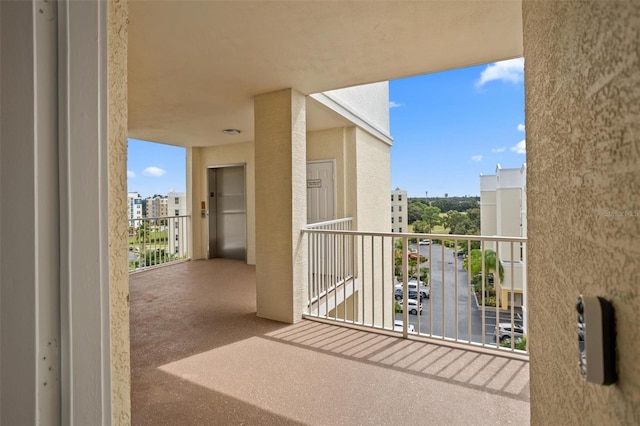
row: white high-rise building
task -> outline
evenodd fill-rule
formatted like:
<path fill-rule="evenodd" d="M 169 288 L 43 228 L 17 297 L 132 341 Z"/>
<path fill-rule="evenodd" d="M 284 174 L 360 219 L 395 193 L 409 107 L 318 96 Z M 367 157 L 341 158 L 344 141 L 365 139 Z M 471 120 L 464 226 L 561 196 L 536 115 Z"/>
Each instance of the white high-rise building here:
<path fill-rule="evenodd" d="M 129 226 L 137 227 L 139 224 L 141 222 L 135 219 L 143 219 L 143 210 L 142 208 L 143 204 L 143 200 L 138 192 L 128 192 L 129 212 Z"/>
<path fill-rule="evenodd" d="M 170 253 L 180 257 L 184 256 L 188 251 L 188 217 L 187 198 L 186 193 L 179 193 L 171 191 L 166 198 L 167 202 L 167 210 L 169 233 L 169 240 L 168 249 Z"/>
<path fill-rule="evenodd" d="M 526 163 L 520 168 L 513 168 L 503 169 L 498 163 L 495 175 L 480 175 L 480 183 L 481 235 L 488 236 L 519 237 L 526 237 Z M 488 249 L 497 250 L 497 254 L 504 268 L 504 280 L 501 284 L 499 292 L 499 299 L 503 308 L 507 308 L 511 300 L 511 289 L 513 289 L 514 306 L 525 306 L 525 278 L 526 247 L 519 244 L 505 242 L 497 244 L 488 241 L 484 246 Z"/>
<path fill-rule="evenodd" d="M 408 232 L 408 226 L 407 219 L 408 221 L 407 208 L 407 191 L 397 188 L 391 192 L 391 232 Z"/>

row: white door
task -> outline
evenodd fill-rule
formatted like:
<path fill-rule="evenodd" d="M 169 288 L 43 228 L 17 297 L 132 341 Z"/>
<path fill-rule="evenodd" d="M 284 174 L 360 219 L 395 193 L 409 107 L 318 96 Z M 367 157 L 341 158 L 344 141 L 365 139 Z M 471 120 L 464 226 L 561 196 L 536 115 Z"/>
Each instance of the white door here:
<path fill-rule="evenodd" d="M 326 161 L 316 161 L 307 163 L 307 224 L 326 221 L 336 219 L 335 196 L 334 160 L 328 160 Z"/>

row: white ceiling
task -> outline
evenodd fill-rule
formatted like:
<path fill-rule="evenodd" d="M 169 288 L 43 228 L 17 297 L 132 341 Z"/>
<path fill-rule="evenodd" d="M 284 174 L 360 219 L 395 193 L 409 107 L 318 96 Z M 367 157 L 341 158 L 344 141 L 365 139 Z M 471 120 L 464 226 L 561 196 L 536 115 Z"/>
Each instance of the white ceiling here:
<path fill-rule="evenodd" d="M 522 56 L 522 23 L 521 0 L 370 1 L 144 1 L 134 0 L 130 2 L 129 51 L 129 137 L 185 146 L 201 146 L 253 140 L 253 99 L 255 95 L 291 87 L 305 94 L 497 61 Z M 345 120 L 331 113 L 322 105 L 309 101 L 308 106 L 308 126 L 310 130 L 346 125 Z M 224 128 L 242 129 L 242 135 L 232 137 L 221 134 Z"/>

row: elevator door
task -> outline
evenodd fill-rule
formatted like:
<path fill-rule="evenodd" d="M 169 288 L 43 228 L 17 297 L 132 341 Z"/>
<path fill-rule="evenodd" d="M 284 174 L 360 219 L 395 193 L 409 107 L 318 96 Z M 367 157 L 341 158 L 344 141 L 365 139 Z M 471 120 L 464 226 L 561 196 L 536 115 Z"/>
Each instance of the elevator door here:
<path fill-rule="evenodd" d="M 221 258 L 246 260 L 246 207 L 245 184 L 245 170 L 244 166 L 208 168 L 209 213 L 209 258 Z"/>

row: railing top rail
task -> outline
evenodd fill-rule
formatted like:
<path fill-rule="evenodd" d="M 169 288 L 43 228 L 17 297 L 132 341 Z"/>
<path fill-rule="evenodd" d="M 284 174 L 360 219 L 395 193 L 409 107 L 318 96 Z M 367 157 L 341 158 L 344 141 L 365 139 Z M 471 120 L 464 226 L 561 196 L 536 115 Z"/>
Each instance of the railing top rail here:
<path fill-rule="evenodd" d="M 526 242 L 528 238 L 524 237 L 485 236 L 473 235 L 439 234 L 404 233 L 379 232 L 363 231 L 341 230 L 313 229 L 308 227 L 301 230 L 304 233 L 317 233 L 353 235 L 386 237 L 405 238 L 415 238 L 423 240 L 461 240 L 480 241 L 503 242 Z"/>
<path fill-rule="evenodd" d="M 172 215 L 170 216 L 153 217 L 133 218 L 126 219 L 129 221 L 138 221 L 153 220 L 157 220 L 181 218 L 189 218 L 192 216 L 190 215 Z"/>
<path fill-rule="evenodd" d="M 346 218 L 336 219 L 334 220 L 321 222 L 311 223 L 313 224 L 308 224 L 305 229 L 315 229 L 321 227 L 329 226 L 335 224 L 341 223 L 350 222 L 352 221 L 352 217 L 348 217 Z"/>

